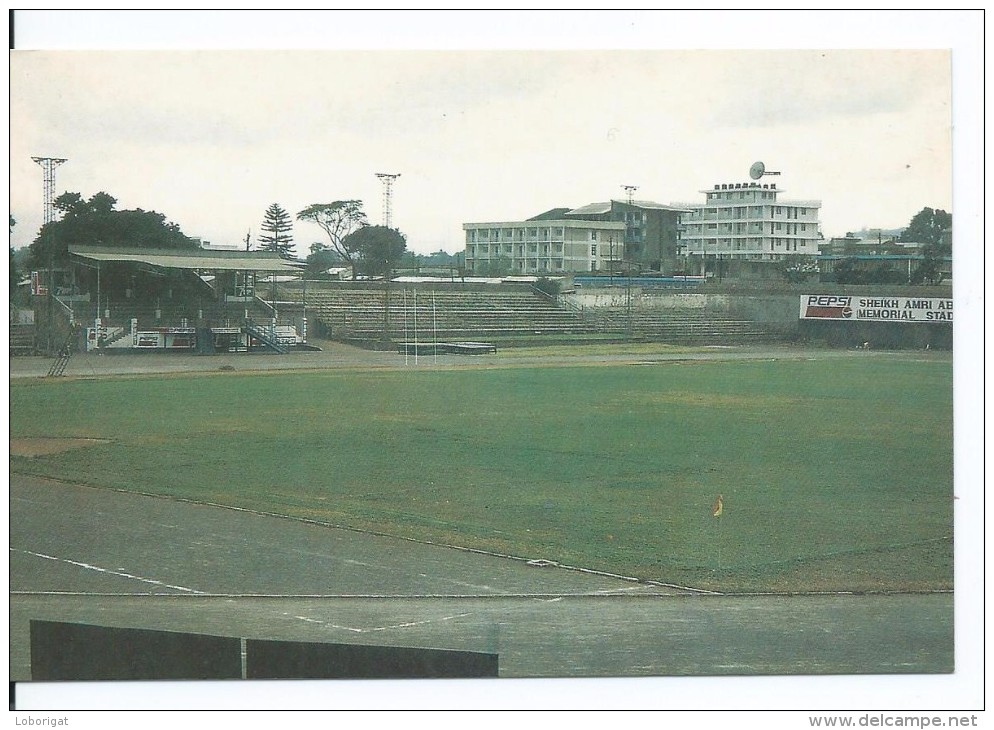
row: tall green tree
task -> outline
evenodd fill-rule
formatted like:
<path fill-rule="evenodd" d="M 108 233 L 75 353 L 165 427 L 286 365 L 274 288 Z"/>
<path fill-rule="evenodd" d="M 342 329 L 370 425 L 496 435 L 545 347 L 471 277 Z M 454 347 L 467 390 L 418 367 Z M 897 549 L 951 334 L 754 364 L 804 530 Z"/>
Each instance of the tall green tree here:
<path fill-rule="evenodd" d="M 15 251 L 11 245 L 9 248 L 10 253 L 9 260 L 9 300 L 13 299 L 17 290 L 17 285 L 19 281 L 20 277 L 15 256 Z M 13 216 L 9 215 L 9 233 L 12 233 L 16 222 Z"/>
<path fill-rule="evenodd" d="M 900 242 L 914 242 L 922 244 L 922 259 L 912 273 L 910 284 L 935 284 L 942 281 L 941 263 L 943 258 L 951 255 L 951 245 L 945 232 L 952 228 L 952 216 L 944 210 L 925 207 L 914 216 L 899 238 Z"/>
<path fill-rule="evenodd" d="M 917 242 L 926 245 L 941 246 L 944 232 L 952 227 L 952 218 L 950 214 L 940 209 L 925 207 L 914 216 L 898 238 L 900 242 Z"/>
<path fill-rule="evenodd" d="M 267 208 L 261 228 L 263 232 L 259 237 L 262 250 L 276 253 L 285 258 L 294 258 L 294 251 L 292 230 L 293 224 L 289 214 L 278 203 L 274 203 Z"/>
<path fill-rule="evenodd" d="M 297 213 L 297 219 L 316 223 L 327 234 L 329 241 L 326 248 L 336 254 L 352 268 L 354 276 L 357 268 L 357 254 L 346 243 L 346 239 L 354 232 L 369 225 L 367 217 L 362 208 L 362 200 L 339 200 L 331 203 L 319 203 L 313 204 Z"/>
<path fill-rule="evenodd" d="M 400 263 L 406 252 L 406 237 L 396 229 L 379 226 L 365 226 L 348 235 L 342 243 L 352 252 L 359 272 L 368 276 L 381 276 L 388 279 L 393 270 Z"/>
<path fill-rule="evenodd" d="M 86 200 L 79 193 L 67 192 L 57 197 L 52 203 L 61 214 L 61 219 L 44 224 L 29 249 L 28 266 L 33 269 L 64 265 L 68 260 L 68 244 L 116 247 L 133 247 L 171 249 L 198 248 L 197 243 L 184 235 L 177 224 L 167 222 L 165 216 L 154 211 L 136 210 L 116 210 L 117 200 L 103 191 Z"/>

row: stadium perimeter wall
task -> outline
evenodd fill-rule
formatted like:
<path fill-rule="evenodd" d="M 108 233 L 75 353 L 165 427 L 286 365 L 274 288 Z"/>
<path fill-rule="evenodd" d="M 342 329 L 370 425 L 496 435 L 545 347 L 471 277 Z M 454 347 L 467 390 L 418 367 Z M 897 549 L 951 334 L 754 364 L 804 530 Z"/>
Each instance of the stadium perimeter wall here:
<path fill-rule="evenodd" d="M 817 342 L 837 347 L 857 347 L 865 345 L 882 349 L 952 349 L 953 322 L 926 323 L 922 322 L 816 321 L 800 319 L 800 297 L 807 295 L 830 295 L 881 298 L 905 297 L 926 298 L 952 298 L 952 286 L 917 287 L 886 285 L 788 284 L 739 282 L 724 284 L 709 283 L 693 291 L 657 289 L 619 286 L 585 289 L 570 294 L 571 301 L 580 308 L 626 307 L 630 295 L 633 308 L 710 311 L 753 321 L 789 340 Z"/>

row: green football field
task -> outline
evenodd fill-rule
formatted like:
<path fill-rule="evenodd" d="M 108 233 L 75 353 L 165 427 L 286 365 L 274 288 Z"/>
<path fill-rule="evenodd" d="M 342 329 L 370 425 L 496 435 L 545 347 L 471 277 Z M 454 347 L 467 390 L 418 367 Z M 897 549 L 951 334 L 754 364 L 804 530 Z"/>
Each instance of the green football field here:
<path fill-rule="evenodd" d="M 222 504 L 681 585 L 731 592 L 905 591 L 953 588 L 953 463 L 952 362 L 883 354 L 873 359 L 710 361 L 588 366 L 368 370 L 12 380 L 10 384 L 10 439 L 39 437 L 103 439 L 94 445 L 46 455 L 11 457 L 11 470 L 87 484 Z M 720 519 L 710 513 L 719 493 L 725 505 Z"/>

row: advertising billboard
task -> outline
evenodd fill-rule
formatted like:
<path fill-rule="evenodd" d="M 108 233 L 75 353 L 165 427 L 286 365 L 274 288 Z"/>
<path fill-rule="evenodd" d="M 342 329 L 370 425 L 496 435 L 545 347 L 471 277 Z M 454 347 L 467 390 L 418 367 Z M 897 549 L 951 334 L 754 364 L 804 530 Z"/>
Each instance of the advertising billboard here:
<path fill-rule="evenodd" d="M 934 322 L 953 322 L 953 300 L 948 298 L 882 297 L 864 297 L 844 295 L 801 295 L 800 300 L 800 318 L 811 320 L 853 321 Z"/>

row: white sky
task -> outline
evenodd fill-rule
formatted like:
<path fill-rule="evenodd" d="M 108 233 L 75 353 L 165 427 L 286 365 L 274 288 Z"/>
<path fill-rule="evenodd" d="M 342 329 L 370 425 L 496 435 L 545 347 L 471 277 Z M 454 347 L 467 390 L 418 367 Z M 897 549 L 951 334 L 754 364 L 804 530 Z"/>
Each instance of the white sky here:
<path fill-rule="evenodd" d="M 17 48 L 49 48 L 44 34 L 67 34 L 59 48 L 159 48 L 153 50 L 16 50 L 10 56 L 10 205 L 18 224 L 11 241 L 18 248 L 33 241 L 43 216 L 42 170 L 31 156 L 68 158 L 56 171 L 56 192 L 110 193 L 120 207 L 159 211 L 188 234 L 219 244 L 239 245 L 250 230 L 256 240 L 266 207 L 276 201 L 293 215 L 311 203 L 360 198 L 372 222 L 382 223 L 383 201 L 378 172 L 401 174 L 393 189 L 393 221 L 416 252 L 463 249 L 462 222 L 524 219 L 547 209 L 625 197 L 621 185 L 638 185 L 636 197 L 664 203 L 699 202 L 714 183 L 747 181 L 750 164 L 762 159 L 786 198 L 822 200 L 822 231 L 827 237 L 866 227 L 897 228 L 925 205 L 953 212 L 951 125 L 952 53 L 965 16 L 937 12 L 932 28 L 913 13 L 721 13 L 703 17 L 694 13 L 346 13 L 209 13 L 97 12 L 29 12 L 15 18 Z M 877 50 L 668 50 L 673 47 L 704 48 L 693 31 L 710 40 L 748 36 L 755 25 L 763 37 L 817 41 L 810 48 L 841 48 L 840 39 L 878 38 Z M 299 255 L 325 236 L 316 225 L 296 221 L 293 236 Z"/>

